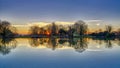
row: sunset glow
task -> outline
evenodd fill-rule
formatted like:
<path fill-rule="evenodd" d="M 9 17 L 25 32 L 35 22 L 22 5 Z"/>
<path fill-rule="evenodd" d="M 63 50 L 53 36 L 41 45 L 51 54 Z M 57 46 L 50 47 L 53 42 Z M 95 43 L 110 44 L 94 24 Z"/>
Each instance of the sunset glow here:
<path fill-rule="evenodd" d="M 120 68 L 120 0 L 0 0 L 0 68 Z"/>

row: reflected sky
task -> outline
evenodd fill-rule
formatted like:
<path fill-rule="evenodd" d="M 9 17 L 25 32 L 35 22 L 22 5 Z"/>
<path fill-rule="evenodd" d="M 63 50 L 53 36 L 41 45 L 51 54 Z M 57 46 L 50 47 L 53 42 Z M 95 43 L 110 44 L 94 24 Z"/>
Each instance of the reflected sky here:
<path fill-rule="evenodd" d="M 77 39 L 79 38 L 70 39 L 66 39 L 48 38 L 19 38 L 15 39 L 11 39 L 7 40 L 0 39 L 0 68 L 37 68 L 39 67 L 44 68 L 48 68 L 46 67 L 53 68 L 81 68 L 79 67 L 84 68 L 119 68 L 120 66 L 120 52 L 119 54 L 120 48 L 120 40 L 118 39 L 111 39 L 103 40 L 97 39 L 85 38 Z M 6 54 L 2 53 L 2 52 L 8 49 L 9 49 L 10 52 Z"/>

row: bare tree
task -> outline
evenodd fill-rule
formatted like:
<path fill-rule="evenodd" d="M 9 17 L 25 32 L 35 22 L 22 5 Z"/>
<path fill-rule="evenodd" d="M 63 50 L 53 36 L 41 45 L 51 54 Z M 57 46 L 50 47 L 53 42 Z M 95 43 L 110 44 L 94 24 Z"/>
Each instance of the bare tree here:
<path fill-rule="evenodd" d="M 75 30 L 76 28 L 77 33 L 81 34 L 79 35 L 84 35 L 87 31 L 88 27 L 86 23 L 85 22 L 80 20 L 81 21 L 77 21 L 74 25 Z"/>
<path fill-rule="evenodd" d="M 111 25 L 107 25 L 106 27 L 106 31 L 109 33 L 111 33 L 111 32 L 113 28 Z"/>
<path fill-rule="evenodd" d="M 120 36 L 120 27 L 117 31 L 119 36 Z"/>
<path fill-rule="evenodd" d="M 75 29 L 70 26 L 69 27 L 68 33 L 69 37 L 69 38 L 73 38 L 73 34 L 75 31 Z"/>
<path fill-rule="evenodd" d="M 39 33 L 39 27 L 37 26 L 31 26 L 29 32 L 30 30 L 30 34 L 34 35 L 38 35 Z"/>
<path fill-rule="evenodd" d="M 14 30 L 13 28 L 9 22 L 7 21 L 0 21 L 0 35 L 3 37 L 9 37 L 14 35 L 16 31 L 15 29 L 14 31 L 15 27 L 14 26 Z"/>
<path fill-rule="evenodd" d="M 44 34 L 44 28 L 42 26 L 40 29 L 39 27 L 39 32 L 40 34 Z"/>
<path fill-rule="evenodd" d="M 53 22 L 51 28 L 51 34 L 52 36 L 57 34 L 57 29 L 58 29 L 57 25 Z"/>

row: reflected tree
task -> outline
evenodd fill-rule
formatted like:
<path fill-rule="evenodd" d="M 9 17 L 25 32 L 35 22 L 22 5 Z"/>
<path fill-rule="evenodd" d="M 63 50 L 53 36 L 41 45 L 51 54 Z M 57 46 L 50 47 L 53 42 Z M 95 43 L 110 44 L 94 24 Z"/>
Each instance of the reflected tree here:
<path fill-rule="evenodd" d="M 49 39 L 49 43 L 51 46 L 52 50 L 55 50 L 58 45 L 57 42 L 57 38 L 52 37 Z"/>
<path fill-rule="evenodd" d="M 119 47 L 120 45 L 120 38 L 118 38 L 117 40 Z"/>
<path fill-rule="evenodd" d="M 73 47 L 76 51 L 80 53 L 86 50 L 88 42 L 87 44 L 87 42 L 86 38 L 72 38 L 74 39 L 69 39 L 69 43 L 71 47 Z"/>
<path fill-rule="evenodd" d="M 35 47 L 37 47 L 41 45 L 44 45 L 44 43 L 48 43 L 47 39 L 48 40 L 49 39 L 43 38 L 33 38 L 29 39 L 29 42 L 30 46 Z"/>
<path fill-rule="evenodd" d="M 74 46 L 75 50 L 80 53 L 81 53 L 86 50 L 87 46 L 87 42 L 86 38 L 80 38 L 78 42 L 77 41 L 77 45 Z"/>
<path fill-rule="evenodd" d="M 72 46 L 73 46 L 77 44 L 79 38 L 70 38 L 68 41 L 71 47 Z"/>
<path fill-rule="evenodd" d="M 99 45 L 102 45 L 102 40 L 98 40 Z"/>
<path fill-rule="evenodd" d="M 88 45 L 87 39 L 85 38 L 71 38 L 67 40 L 63 39 L 60 39 L 59 42 L 58 40 L 59 44 L 64 44 L 65 42 L 69 42 L 69 47 L 73 47 L 76 51 L 80 53 L 86 50 L 88 46 L 87 43 Z"/>
<path fill-rule="evenodd" d="M 106 39 L 105 41 L 106 45 L 106 48 L 112 48 L 112 44 L 110 39 Z"/>
<path fill-rule="evenodd" d="M 16 48 L 17 44 L 17 41 L 15 39 L 11 38 L 2 38 L 4 39 L 0 39 L 0 53 L 4 55 L 8 54 L 9 52 L 10 54 L 11 49 L 12 49 Z"/>
<path fill-rule="evenodd" d="M 61 39 L 60 38 L 58 42 L 60 43 L 58 44 L 65 44 L 63 43 L 67 42 L 67 40 Z"/>
<path fill-rule="evenodd" d="M 40 42 L 39 38 L 31 38 L 29 41 L 29 42 L 32 47 L 38 47 L 40 44 Z"/>

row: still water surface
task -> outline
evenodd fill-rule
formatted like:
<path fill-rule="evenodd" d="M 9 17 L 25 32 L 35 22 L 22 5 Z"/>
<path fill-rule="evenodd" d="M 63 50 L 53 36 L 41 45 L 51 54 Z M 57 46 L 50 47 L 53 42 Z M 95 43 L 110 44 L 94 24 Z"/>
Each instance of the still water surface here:
<path fill-rule="evenodd" d="M 77 38 L 71 39 L 65 39 L 47 38 L 17 38 L 15 39 L 0 39 L 0 68 L 120 68 L 120 40 L 118 39 L 105 39 L 107 40 L 99 39 L 81 38 L 82 39 Z"/>

